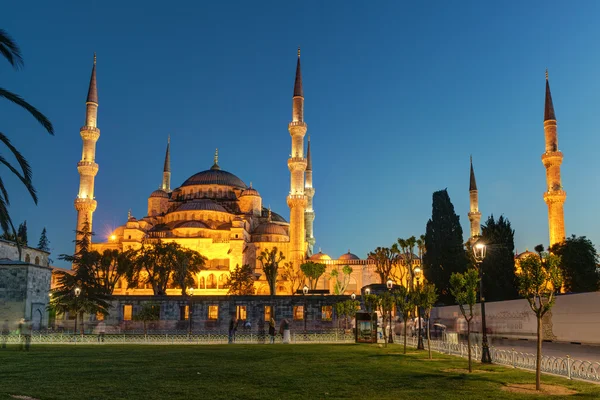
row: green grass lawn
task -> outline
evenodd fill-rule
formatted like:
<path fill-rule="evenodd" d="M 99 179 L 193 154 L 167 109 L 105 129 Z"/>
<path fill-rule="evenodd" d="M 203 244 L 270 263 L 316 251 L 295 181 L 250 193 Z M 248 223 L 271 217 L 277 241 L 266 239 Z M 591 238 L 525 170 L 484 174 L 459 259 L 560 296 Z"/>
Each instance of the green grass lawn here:
<path fill-rule="evenodd" d="M 484 366 L 474 364 L 476 370 L 488 370 L 471 374 L 447 370 L 467 368 L 467 360 L 434 353 L 434 361 L 426 360 L 427 354 L 409 349 L 409 355 L 403 355 L 401 345 L 394 345 L 384 348 L 373 345 L 277 345 L 128 346 L 118 345 L 86 346 L 63 346 L 37 345 L 28 353 L 17 351 L 16 347 L 0 350 L 0 399 L 12 399 L 11 395 L 29 396 L 38 399 L 211 399 L 515 399 L 544 398 L 536 395 L 520 395 L 500 391 L 505 383 L 534 383 L 534 373 L 497 366 Z M 543 383 L 559 384 L 578 391 L 571 399 L 600 399 L 600 386 L 556 377 L 543 376 Z"/>

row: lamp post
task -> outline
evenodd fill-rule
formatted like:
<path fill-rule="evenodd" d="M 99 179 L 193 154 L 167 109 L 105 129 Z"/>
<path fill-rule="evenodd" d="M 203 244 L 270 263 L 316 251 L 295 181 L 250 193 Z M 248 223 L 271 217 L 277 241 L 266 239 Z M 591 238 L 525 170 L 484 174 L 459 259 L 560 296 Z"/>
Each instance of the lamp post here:
<path fill-rule="evenodd" d="M 420 304 L 417 304 L 418 331 L 418 342 L 417 349 L 420 350 L 424 350 L 424 347 L 422 335 L 422 328 L 421 315 Z M 414 272 L 417 282 L 417 292 L 420 297 L 420 279 L 422 272 L 421 268 L 417 266 L 414 270 Z"/>
<path fill-rule="evenodd" d="M 308 286 L 306 285 L 305 284 L 302 290 L 303 291 L 304 303 L 303 311 L 304 327 L 304 331 L 306 334 L 307 323 L 306 319 L 307 315 L 307 302 L 306 295 L 308 294 L 309 290 Z"/>
<path fill-rule="evenodd" d="M 355 301 L 354 300 L 356 299 L 356 295 L 357 294 L 353 293 L 351 295 L 351 300 Z"/>
<path fill-rule="evenodd" d="M 388 343 L 393 343 L 392 319 L 392 306 L 390 303 L 388 313 L 389 311 L 389 328 Z M 391 291 L 393 287 L 393 281 L 389 278 L 387 282 L 386 281 L 386 286 L 391 297 Z"/>
<path fill-rule="evenodd" d="M 194 288 L 193 287 L 188 290 L 189 294 L 188 299 L 188 318 L 189 322 L 188 335 L 192 335 L 193 319 L 193 303 L 192 299 L 193 299 Z"/>
<path fill-rule="evenodd" d="M 482 354 L 481 363 L 492 363 L 487 337 L 486 321 L 485 312 L 485 300 L 483 288 L 483 276 L 482 263 L 486 255 L 486 246 L 484 243 L 478 242 L 473 247 L 474 256 L 479 269 L 480 287 L 480 294 L 482 326 Z"/>
<path fill-rule="evenodd" d="M 77 332 L 78 319 L 79 309 L 79 304 L 78 299 L 81 293 L 81 288 L 77 287 L 74 288 L 74 293 L 76 300 L 75 305 L 76 303 L 76 309 L 74 333 L 75 335 Z"/>

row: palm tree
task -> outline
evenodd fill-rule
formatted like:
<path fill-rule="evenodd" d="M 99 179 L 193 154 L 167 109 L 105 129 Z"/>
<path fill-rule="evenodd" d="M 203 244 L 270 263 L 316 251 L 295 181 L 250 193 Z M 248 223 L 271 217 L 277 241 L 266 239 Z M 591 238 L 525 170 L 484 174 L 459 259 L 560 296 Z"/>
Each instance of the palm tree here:
<path fill-rule="evenodd" d="M 0 155 L 0 163 L 7 167 L 25 186 L 36 205 L 37 203 L 37 195 L 32 183 L 32 173 L 30 165 L 18 150 L 13 146 L 8 138 L 4 133 L 0 132 L 0 141 L 8 148 L 15 158 L 19 166 L 20 171 L 11 164 L 5 157 Z M 0 29 L 0 53 L 16 71 L 25 65 L 24 63 L 21 51 L 17 44 L 5 30 Z M 27 111 L 52 135 L 54 134 L 54 129 L 51 123 L 44 115 L 18 95 L 0 87 L 0 97 L 5 99 L 23 108 Z M 10 203 L 8 192 L 1 177 L 0 180 L 0 227 L 7 233 L 10 229 L 16 237 L 16 232 L 8 211 L 8 207 Z M 18 242 L 17 246 L 19 253 L 19 260 L 21 257 L 21 248 Z"/>

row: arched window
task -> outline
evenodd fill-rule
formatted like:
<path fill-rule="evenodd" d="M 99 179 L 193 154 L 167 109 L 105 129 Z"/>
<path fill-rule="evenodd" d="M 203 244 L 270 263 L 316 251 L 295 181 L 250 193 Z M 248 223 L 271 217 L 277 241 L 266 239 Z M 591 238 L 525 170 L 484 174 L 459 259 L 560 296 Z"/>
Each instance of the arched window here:
<path fill-rule="evenodd" d="M 208 196 L 211 197 L 212 197 L 212 192 L 213 194 L 212 189 L 213 188 L 209 188 L 208 191 Z"/>
<path fill-rule="evenodd" d="M 219 277 L 218 284 L 219 288 L 224 288 L 228 287 L 227 282 L 227 274 L 221 274 Z"/>
<path fill-rule="evenodd" d="M 30 263 L 31 261 L 30 255 L 28 254 L 26 254 L 25 258 L 25 262 Z"/>
<path fill-rule="evenodd" d="M 206 288 L 209 289 L 213 289 L 217 288 L 216 281 L 214 274 L 210 274 L 209 276 L 208 274 Z"/>
<path fill-rule="evenodd" d="M 35 265 L 40 265 L 40 260 L 39 256 L 36 256 L 35 261 Z"/>
<path fill-rule="evenodd" d="M 199 289 L 205 289 L 205 279 L 203 276 L 199 278 Z"/>

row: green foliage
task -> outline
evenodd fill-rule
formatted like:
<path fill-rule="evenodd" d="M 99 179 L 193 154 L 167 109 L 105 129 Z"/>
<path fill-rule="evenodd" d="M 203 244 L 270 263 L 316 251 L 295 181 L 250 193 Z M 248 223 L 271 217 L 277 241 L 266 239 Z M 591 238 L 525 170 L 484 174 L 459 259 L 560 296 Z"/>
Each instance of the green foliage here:
<path fill-rule="evenodd" d="M 406 239 L 400 238 L 397 239 L 397 244 L 401 253 L 400 256 L 402 259 L 408 273 L 408 279 L 407 279 L 410 290 L 414 290 L 414 271 L 412 266 L 412 262 L 414 258 L 414 249 L 417 244 L 417 240 L 415 236 L 412 236 Z"/>
<path fill-rule="evenodd" d="M 479 287 L 479 278 L 478 271 L 474 269 L 469 269 L 464 274 L 458 273 L 452 273 L 450 280 L 450 291 L 453 296 L 467 322 L 470 322 L 473 317 L 473 307 L 477 302 L 477 294 Z M 465 307 L 466 305 L 468 308 L 468 313 Z"/>
<path fill-rule="evenodd" d="M 133 315 L 132 319 L 135 321 L 142 321 L 143 323 L 144 334 L 148 333 L 147 332 L 147 322 L 160 320 L 160 304 L 152 302 L 147 303 L 143 303 L 141 309 Z"/>
<path fill-rule="evenodd" d="M 341 302 L 335 303 L 334 307 L 336 314 L 339 318 L 343 319 L 347 328 L 348 319 L 351 319 L 355 317 L 357 310 L 360 306 L 360 302 L 357 300 L 350 300 L 352 299 Z"/>
<path fill-rule="evenodd" d="M 404 323 L 404 352 L 406 355 L 407 335 L 407 329 L 408 321 L 411 317 L 415 309 L 417 298 L 416 293 L 409 291 L 404 285 L 399 285 L 394 288 L 394 298 L 397 312 L 402 316 Z"/>
<path fill-rule="evenodd" d="M 50 246 L 50 242 L 48 238 L 47 237 L 47 232 L 45 227 L 44 227 L 41 234 L 38 244 L 37 248 L 43 251 L 50 252 L 51 250 L 49 246 Z M 53 261 L 53 260 L 49 258 L 48 260 L 51 265 Z"/>
<path fill-rule="evenodd" d="M 437 301 L 438 297 L 435 286 L 434 284 L 426 283 L 418 286 L 416 293 L 415 301 L 417 306 L 422 308 L 426 319 L 430 319 L 431 311 Z"/>
<path fill-rule="evenodd" d="M 555 294 L 560 288 L 562 284 L 562 279 L 559 268 L 560 262 L 560 257 L 543 251 L 543 245 L 536 246 L 537 255 L 531 255 L 520 261 L 520 267 L 521 271 L 518 276 L 519 286 L 519 294 L 523 297 L 527 299 L 533 312 L 540 318 L 553 306 L 555 299 Z"/>
<path fill-rule="evenodd" d="M 452 203 L 446 190 L 442 190 L 433 193 L 432 216 L 427 225 L 425 239 L 426 251 L 423 257 L 423 268 L 426 279 L 437 287 L 440 292 L 440 301 L 446 304 L 452 304 L 453 298 L 449 287 L 450 277 L 454 272 L 462 273 L 467 269 L 468 263 L 463 244 L 463 233 L 459 218 L 456 214 Z"/>
<path fill-rule="evenodd" d="M 281 277 L 288 282 L 292 295 L 295 295 L 298 290 L 304 285 L 306 278 L 301 269 L 295 269 L 293 262 L 285 262 L 282 270 Z"/>
<path fill-rule="evenodd" d="M 577 237 L 573 235 L 563 242 L 554 245 L 551 249 L 552 253 L 560 257 L 561 261 L 559 266 L 564 280 L 564 289 L 568 292 L 592 292 L 600 289 L 600 276 L 597 269 L 598 261 L 598 255 L 592 242 L 584 236 Z"/>
<path fill-rule="evenodd" d="M 286 258 L 280 250 L 278 254 L 278 249 L 275 245 L 271 250 L 263 250 L 257 258 L 257 260 L 261 262 L 262 268 L 268 283 L 271 295 L 276 295 L 276 283 L 278 274 L 279 264 L 282 261 Z"/>
<path fill-rule="evenodd" d="M 373 294 L 367 294 L 365 295 L 364 296 L 364 302 L 368 312 L 370 313 L 375 311 L 377 310 L 378 302 L 379 301 L 377 296 Z"/>
<path fill-rule="evenodd" d="M 309 286 L 311 290 L 315 290 L 318 282 L 318 279 L 322 276 L 326 269 L 325 264 L 317 263 L 309 261 L 301 264 L 300 268 L 303 273 L 309 281 Z"/>
<path fill-rule="evenodd" d="M 171 257 L 168 258 L 171 267 L 173 271 L 172 278 L 175 283 L 180 287 L 182 296 L 186 294 L 186 288 L 194 286 L 196 276 L 205 266 L 207 259 L 198 252 L 194 250 L 182 247 L 178 245 L 173 249 L 171 251 Z"/>
<path fill-rule="evenodd" d="M 496 221 L 492 214 L 482 226 L 482 241 L 487 244 L 486 256 L 481 265 L 483 272 L 483 277 L 484 293 L 486 301 L 498 301 L 516 299 L 518 296 L 518 285 L 515 272 L 514 249 L 514 231 L 509 220 L 501 216 Z"/>
<path fill-rule="evenodd" d="M 242 266 L 236 265 L 236 268 L 231 273 L 228 279 L 228 285 L 229 287 L 228 294 L 233 295 L 252 295 L 255 293 L 254 284 L 255 279 L 253 271 L 250 265 L 245 264 Z"/>
<path fill-rule="evenodd" d="M 350 281 L 350 277 L 353 271 L 352 267 L 346 265 L 342 267 L 342 271 L 341 278 L 338 268 L 333 269 L 330 273 L 330 277 L 335 280 L 334 287 L 334 295 L 340 295 L 344 293 Z"/>

